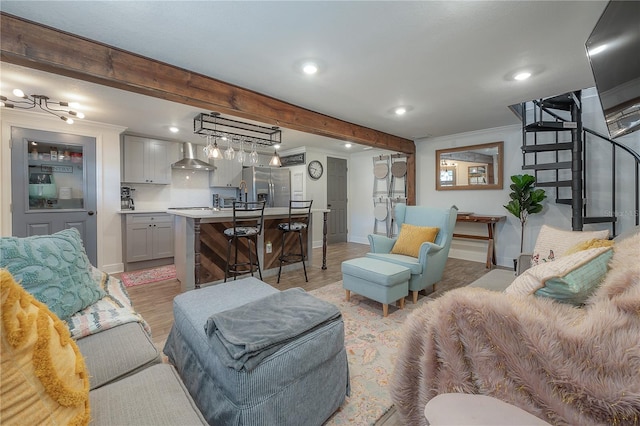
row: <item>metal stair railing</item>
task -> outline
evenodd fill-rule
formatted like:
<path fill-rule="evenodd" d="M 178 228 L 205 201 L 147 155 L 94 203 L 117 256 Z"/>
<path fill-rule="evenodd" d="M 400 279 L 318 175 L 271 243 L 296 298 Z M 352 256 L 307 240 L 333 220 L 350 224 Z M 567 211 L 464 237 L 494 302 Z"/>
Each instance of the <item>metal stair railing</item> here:
<path fill-rule="evenodd" d="M 572 206 L 572 229 L 577 230 L 582 229 L 582 207 L 584 203 L 581 178 L 576 179 L 576 174 L 580 175 L 583 168 L 582 144 L 581 99 L 581 94 L 579 91 L 544 99 L 530 101 L 533 106 L 533 120 L 532 124 L 527 124 L 525 112 L 523 123 L 523 170 L 534 170 L 538 187 L 554 188 L 555 192 L 555 202 L 561 204 L 567 204 Z M 543 151 L 554 152 L 555 161 L 551 163 L 538 164 L 538 153 Z M 538 132 L 555 134 L 554 143 L 546 143 L 538 145 Z M 543 170 L 553 170 L 555 175 L 554 180 L 540 182 L 538 172 Z M 571 131 L 571 141 L 560 141 L 560 132 Z M 571 198 L 562 198 L 560 194 L 561 188 L 571 188 Z M 560 180 L 560 170 L 566 170 L 571 172 L 571 179 Z M 551 109 L 564 110 L 570 114 L 570 121 L 556 113 Z M 570 152 L 570 161 L 560 161 L 560 151 Z M 526 154 L 534 152 L 534 164 L 526 164 Z M 534 132 L 534 145 L 527 145 L 527 134 Z M 522 108 L 526 112 L 526 102 Z M 549 116 L 553 121 L 549 122 Z"/>
<path fill-rule="evenodd" d="M 610 202 L 611 208 L 611 212 L 614 217 L 617 215 L 616 204 L 616 190 L 617 188 L 616 181 L 617 150 L 621 150 L 633 158 L 634 162 L 634 183 L 633 198 L 635 222 L 636 227 L 640 224 L 640 154 L 632 149 L 608 137 L 588 128 L 584 128 L 583 131 L 585 135 L 584 139 L 586 143 L 586 133 L 593 136 L 599 141 L 607 141 L 611 146 L 611 197 Z M 612 221 L 612 232 L 614 236 L 617 235 L 616 230 L 616 221 Z M 588 220 L 586 223 L 593 223 Z"/>
<path fill-rule="evenodd" d="M 535 170 L 536 176 L 539 170 L 555 170 L 557 182 L 546 185 L 556 187 L 556 203 L 571 204 L 572 208 L 572 229 L 577 230 L 582 230 L 582 224 L 612 222 L 612 235 L 617 235 L 616 229 L 617 219 L 616 201 L 617 181 L 616 176 L 617 152 L 621 150 L 633 159 L 635 176 L 633 194 L 634 210 L 630 212 L 635 218 L 635 225 L 638 226 L 640 222 L 640 154 L 625 145 L 595 131 L 582 126 L 580 94 L 572 99 L 577 102 L 578 108 L 565 110 L 571 111 L 571 120 L 576 122 L 576 128 L 572 132 L 572 142 L 559 143 L 556 132 L 556 164 L 538 164 L 537 154 L 538 150 L 537 134 L 535 135 L 533 145 L 526 145 L 527 126 L 526 113 L 526 103 L 522 105 L 523 139 L 524 143 L 523 148 L 528 147 L 527 151 L 523 150 L 523 169 Z M 587 151 L 587 135 L 593 136 L 597 142 L 607 141 L 611 146 L 611 187 L 610 194 L 611 216 L 590 217 L 587 213 L 587 204 L 584 200 L 588 200 L 588 183 L 586 165 Z M 572 192 L 572 200 L 559 199 L 558 188 L 566 185 L 558 181 L 560 168 L 570 169 L 572 174 L 571 184 Z M 534 112 L 534 123 L 538 121 L 538 109 L 539 111 L 539 121 L 543 120 L 543 114 L 547 114 L 558 122 L 565 122 L 570 121 L 555 113 L 551 108 L 544 105 L 544 100 L 533 100 Z M 562 149 L 572 149 L 572 162 L 560 162 L 557 152 Z M 526 164 L 526 153 L 534 152 L 534 165 Z M 547 150 L 547 147 L 540 147 L 540 151 Z M 557 130 L 569 130 L 560 128 Z"/>

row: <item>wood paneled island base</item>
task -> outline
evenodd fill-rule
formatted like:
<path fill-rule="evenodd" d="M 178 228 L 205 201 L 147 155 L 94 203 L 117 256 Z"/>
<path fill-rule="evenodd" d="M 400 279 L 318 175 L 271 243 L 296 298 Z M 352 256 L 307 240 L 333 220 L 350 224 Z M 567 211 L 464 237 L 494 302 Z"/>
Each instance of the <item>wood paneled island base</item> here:
<path fill-rule="evenodd" d="M 220 282 L 224 280 L 227 255 L 228 240 L 224 234 L 224 230 L 233 226 L 231 211 L 205 211 L 171 210 L 170 213 L 174 214 L 175 242 L 175 260 L 177 276 L 182 285 L 182 291 L 198 288 L 204 284 Z M 279 266 L 278 258 L 281 250 L 281 232 L 277 228 L 279 224 L 288 218 L 288 208 L 266 208 L 263 233 L 259 236 L 257 250 L 263 276 L 269 276 L 277 273 Z M 313 238 L 311 234 L 312 224 L 302 234 L 307 259 L 306 264 L 311 264 Z M 248 241 L 240 238 L 238 252 L 239 262 L 248 261 Z M 287 238 L 285 251 L 298 244 L 297 238 Z M 302 263 L 293 263 L 282 267 L 286 270 L 302 269 Z M 323 212 L 326 223 L 328 210 L 315 209 L 311 212 Z M 267 253 L 268 243 L 271 243 L 271 251 Z M 232 245 L 232 260 L 236 250 Z M 323 246 L 323 257 L 326 250 Z M 322 238 L 325 245 L 326 238 Z"/>

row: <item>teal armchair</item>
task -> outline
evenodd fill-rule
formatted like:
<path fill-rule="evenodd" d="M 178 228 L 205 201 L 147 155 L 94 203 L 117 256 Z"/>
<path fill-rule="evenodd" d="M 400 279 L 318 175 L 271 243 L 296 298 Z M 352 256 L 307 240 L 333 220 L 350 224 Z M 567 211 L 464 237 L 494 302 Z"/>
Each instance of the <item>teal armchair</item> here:
<path fill-rule="evenodd" d="M 411 271 L 411 277 L 409 283 L 409 289 L 413 296 L 413 303 L 417 302 L 418 292 L 428 288 L 432 289 L 434 284 L 442 278 L 450 247 L 458 210 L 456 206 L 447 209 L 418 206 L 408 206 L 404 204 L 396 204 L 395 209 L 395 219 L 400 230 L 404 223 L 419 226 L 439 227 L 440 230 L 434 243 L 426 242 L 422 243 L 417 258 L 405 255 L 390 253 L 397 238 L 390 238 L 380 235 L 372 234 L 368 236 L 371 252 L 367 253 L 367 257 L 404 266 Z"/>

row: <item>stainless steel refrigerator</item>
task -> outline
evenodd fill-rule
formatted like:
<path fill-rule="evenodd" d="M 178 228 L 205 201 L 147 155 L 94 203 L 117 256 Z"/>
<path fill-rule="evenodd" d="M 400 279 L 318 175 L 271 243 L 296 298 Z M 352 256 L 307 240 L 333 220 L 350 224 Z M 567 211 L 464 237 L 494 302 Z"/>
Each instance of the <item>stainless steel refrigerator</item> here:
<path fill-rule="evenodd" d="M 288 207 L 290 198 L 291 186 L 290 170 L 286 168 L 278 168 L 258 167 L 252 166 L 243 168 L 242 176 L 247 186 L 247 201 L 260 201 L 264 200 L 266 203 L 265 207 Z"/>

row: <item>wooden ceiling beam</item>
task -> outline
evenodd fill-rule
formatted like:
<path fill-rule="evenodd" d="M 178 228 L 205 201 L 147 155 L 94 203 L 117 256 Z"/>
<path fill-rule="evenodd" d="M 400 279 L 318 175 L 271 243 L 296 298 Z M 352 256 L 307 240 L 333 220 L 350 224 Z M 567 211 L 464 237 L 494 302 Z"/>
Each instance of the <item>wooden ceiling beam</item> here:
<path fill-rule="evenodd" d="M 187 70 L 116 48 L 88 39 L 0 12 L 0 59 L 5 62 L 132 92 L 263 123 L 382 149 L 404 153 L 408 155 L 407 186 L 407 204 L 416 204 L 415 184 L 416 173 L 415 154 L 416 150 L 414 141 L 341 120 Z"/>
<path fill-rule="evenodd" d="M 0 23 L 1 33 L 1 57 L 2 61 L 154 97 L 267 124 L 388 150 L 410 154 L 415 153 L 415 145 L 413 141 L 341 120 L 187 70 L 58 30 L 2 13 Z"/>

